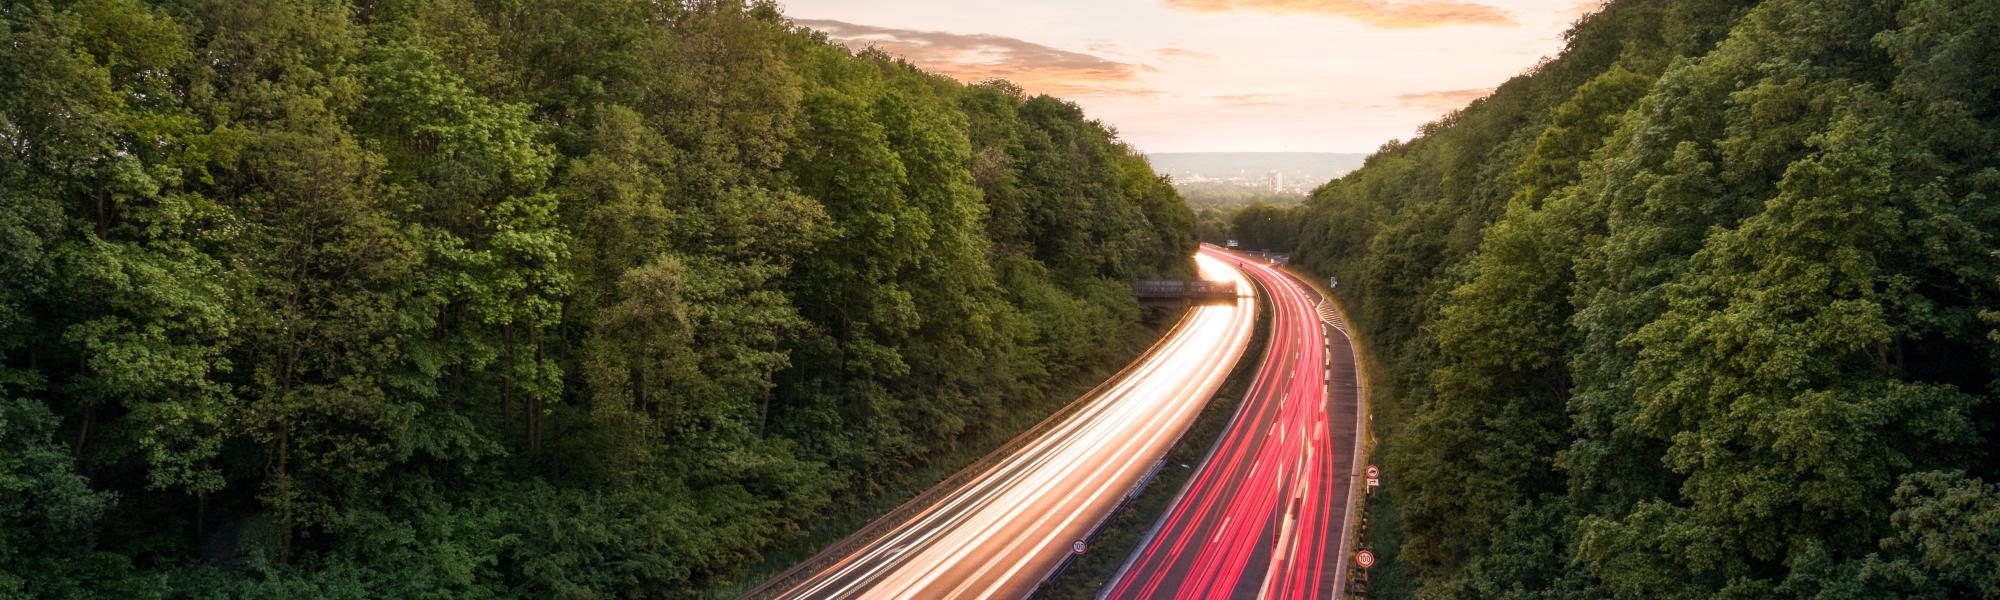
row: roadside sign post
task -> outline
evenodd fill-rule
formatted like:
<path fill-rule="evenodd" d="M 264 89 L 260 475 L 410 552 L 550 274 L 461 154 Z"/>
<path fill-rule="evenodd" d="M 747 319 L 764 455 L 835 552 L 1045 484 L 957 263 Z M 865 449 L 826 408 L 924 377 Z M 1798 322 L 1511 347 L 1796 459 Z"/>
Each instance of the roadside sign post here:
<path fill-rule="evenodd" d="M 1083 540 L 1078 540 L 1072 543 L 1072 550 L 1074 554 L 1081 555 L 1085 553 L 1087 546 Z"/>
<path fill-rule="evenodd" d="M 1366 484 L 1371 492 L 1380 485 L 1380 471 L 1375 465 L 1369 465 L 1366 470 Z"/>
<path fill-rule="evenodd" d="M 1337 277 L 1333 276 L 1329 276 L 1329 289 L 1337 288 L 1338 282 Z"/>
<path fill-rule="evenodd" d="M 1372 567 L 1375 563 L 1375 557 L 1369 549 L 1361 549 L 1356 553 L 1355 558 L 1356 564 L 1364 570 Z"/>

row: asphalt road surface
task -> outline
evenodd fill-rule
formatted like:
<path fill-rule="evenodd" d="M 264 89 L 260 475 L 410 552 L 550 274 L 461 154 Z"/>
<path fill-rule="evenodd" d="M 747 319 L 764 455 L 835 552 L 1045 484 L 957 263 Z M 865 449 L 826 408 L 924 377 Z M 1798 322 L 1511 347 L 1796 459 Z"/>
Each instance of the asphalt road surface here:
<path fill-rule="evenodd" d="M 1082 405 L 976 475 L 882 535 L 776 595 L 785 598 L 1017 598 L 1029 594 L 1151 471 L 1187 428 L 1245 352 L 1255 320 L 1257 301 L 1240 272 L 1210 250 L 1197 257 L 1203 279 L 1237 281 L 1243 292 L 1235 303 L 1192 307 L 1177 328 L 1123 374 L 1081 401 Z"/>
<path fill-rule="evenodd" d="M 1207 249 L 1206 253 L 1229 257 L 1264 288 L 1273 308 L 1273 333 L 1255 379 L 1236 415 L 1210 455 L 1101 596 L 1111 598 L 1331 598 L 1339 588 L 1345 566 L 1345 528 L 1354 484 L 1358 389 L 1351 341 L 1338 312 L 1322 302 L 1317 293 L 1283 272 L 1257 261 Z"/>

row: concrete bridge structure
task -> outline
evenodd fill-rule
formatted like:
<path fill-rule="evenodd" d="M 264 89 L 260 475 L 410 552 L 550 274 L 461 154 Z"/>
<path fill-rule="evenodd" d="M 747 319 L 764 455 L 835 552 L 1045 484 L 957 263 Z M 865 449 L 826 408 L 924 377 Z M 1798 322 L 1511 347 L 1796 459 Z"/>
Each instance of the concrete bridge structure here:
<path fill-rule="evenodd" d="M 1149 304 L 1225 304 L 1235 302 L 1242 291 L 1235 282 L 1198 280 L 1139 280 L 1134 283 L 1135 294 L 1142 303 Z"/>

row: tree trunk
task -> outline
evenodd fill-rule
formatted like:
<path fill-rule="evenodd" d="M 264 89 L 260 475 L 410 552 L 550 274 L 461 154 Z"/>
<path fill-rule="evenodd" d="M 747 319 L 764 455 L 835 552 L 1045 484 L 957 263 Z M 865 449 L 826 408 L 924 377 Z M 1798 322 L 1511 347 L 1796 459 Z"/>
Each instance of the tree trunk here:
<path fill-rule="evenodd" d="M 511 322 L 502 325 L 503 341 L 503 365 L 502 370 L 503 388 L 501 396 L 503 419 L 503 431 L 513 431 L 512 418 L 515 403 L 514 398 L 515 385 L 514 372 L 518 367 L 515 354 L 513 327 Z"/>
<path fill-rule="evenodd" d="M 294 522 L 294 507 L 296 500 L 293 496 L 296 492 L 292 490 L 288 475 L 289 433 L 289 425 L 281 426 L 278 441 L 277 477 L 283 487 L 281 501 L 279 536 L 279 564 L 289 564 Z"/>
<path fill-rule="evenodd" d="M 544 376 L 541 372 L 542 365 L 544 358 L 544 347 L 540 327 L 531 327 L 529 331 L 529 343 L 533 349 L 532 357 L 533 363 L 531 372 L 537 376 L 535 381 L 539 383 Z M 535 416 L 536 427 L 534 432 L 533 447 L 537 452 L 541 449 L 543 438 L 542 406 L 543 400 L 540 387 L 538 385 L 534 390 L 528 393 L 528 401 L 532 406 Z"/>
<path fill-rule="evenodd" d="M 72 459 L 80 457 L 81 450 L 87 442 L 91 432 L 97 405 L 96 401 L 85 404 L 80 424 L 78 437 L 73 448 Z"/>

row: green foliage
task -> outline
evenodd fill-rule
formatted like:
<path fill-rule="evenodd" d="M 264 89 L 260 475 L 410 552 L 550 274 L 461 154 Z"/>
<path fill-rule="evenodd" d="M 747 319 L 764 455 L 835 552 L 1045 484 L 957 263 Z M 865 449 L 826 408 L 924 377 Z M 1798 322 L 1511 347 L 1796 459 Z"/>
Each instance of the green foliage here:
<path fill-rule="evenodd" d="M 1239 209 L 1229 216 L 1225 238 L 1237 240 L 1239 248 L 1280 252 L 1290 252 L 1296 247 L 1298 234 L 1297 215 L 1303 213 L 1297 207 L 1281 207 L 1257 203 Z"/>
<path fill-rule="evenodd" d="M 1895 532 L 1881 541 L 1882 553 L 1869 555 L 1862 577 L 1897 592 L 1914 596 L 1944 597 L 1956 594 L 1990 597 L 2000 593 L 2000 487 L 1953 472 L 1922 472 L 1903 477 L 1893 496 L 1896 511 L 1890 516 Z"/>
<path fill-rule="evenodd" d="M 25 399 L 12 399 L 0 404 L 0 594 L 54 594 L 91 561 L 89 541 L 94 524 L 111 505 L 111 494 L 92 489 L 84 478 L 75 473 L 70 450 L 53 439 L 58 418 L 41 403 Z"/>
<path fill-rule="evenodd" d="M 1995 59 L 1993 6 L 1958 2 L 1765 2 L 1755 6 L 1671 0 L 1614 2 L 1572 28 L 1564 54 L 1426 129 L 1419 140 L 1386 144 L 1364 168 L 1317 190 L 1302 220 L 1299 256 L 1310 266 L 1338 275 L 1387 370 L 1377 404 L 1394 511 L 1402 523 L 1392 559 L 1420 576 L 1420 594 L 1443 597 L 1967 597 L 1992 595 L 1988 552 L 1976 550 L 1993 514 L 1982 479 L 2000 474 L 1988 451 L 1996 423 L 1994 341 L 1980 315 L 1994 303 L 1996 209 L 1996 80 L 1972 66 Z"/>
<path fill-rule="evenodd" d="M 0 594 L 42 597 L 545 597 L 682 596 L 729 580 L 829 512 L 853 505 L 997 422 L 1015 422 L 1080 369 L 1107 360 L 1141 319 L 1128 279 L 1191 269 L 1194 216 L 1146 162 L 1073 105 L 996 82 L 969 87 L 870 51 L 856 55 L 788 22 L 771 2 L 269 2 L 93 0 L 9 3 L 0 16 L 0 374 Z"/>

